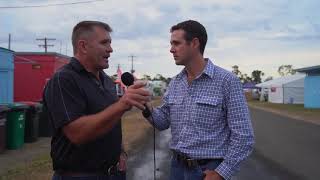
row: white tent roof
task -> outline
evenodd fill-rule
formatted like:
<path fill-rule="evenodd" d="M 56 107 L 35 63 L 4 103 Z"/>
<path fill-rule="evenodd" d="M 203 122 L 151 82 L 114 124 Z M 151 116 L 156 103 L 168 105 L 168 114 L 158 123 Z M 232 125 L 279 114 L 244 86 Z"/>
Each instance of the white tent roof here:
<path fill-rule="evenodd" d="M 285 76 L 275 79 L 258 84 L 256 84 L 257 87 L 266 88 L 268 88 L 272 86 L 272 87 L 276 87 L 283 86 L 285 84 L 298 80 L 305 78 L 305 76 L 307 75 L 298 73 L 294 75 Z"/>

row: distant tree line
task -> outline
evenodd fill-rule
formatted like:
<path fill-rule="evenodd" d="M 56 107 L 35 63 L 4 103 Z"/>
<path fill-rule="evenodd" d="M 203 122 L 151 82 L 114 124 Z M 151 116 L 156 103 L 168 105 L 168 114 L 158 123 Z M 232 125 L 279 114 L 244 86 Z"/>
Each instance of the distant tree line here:
<path fill-rule="evenodd" d="M 240 80 L 242 83 L 253 82 L 257 84 L 262 82 L 262 76 L 266 75 L 265 74 L 265 73 L 259 70 L 253 70 L 250 77 L 248 74 L 244 73 L 241 72 L 238 65 L 234 65 L 233 67 L 232 65 L 232 72 L 237 75 L 237 76 Z M 278 72 L 280 76 L 283 76 L 292 75 L 296 73 L 294 70 L 292 65 L 282 65 L 278 68 Z M 273 77 L 271 76 L 269 76 L 264 80 L 265 82 L 273 79 Z"/>

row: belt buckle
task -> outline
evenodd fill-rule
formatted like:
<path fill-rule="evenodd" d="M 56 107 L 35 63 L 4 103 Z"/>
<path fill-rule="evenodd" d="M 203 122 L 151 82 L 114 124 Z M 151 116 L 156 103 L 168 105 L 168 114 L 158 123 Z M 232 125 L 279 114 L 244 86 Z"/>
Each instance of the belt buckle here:
<path fill-rule="evenodd" d="M 187 167 L 190 168 L 190 169 L 195 167 L 196 165 L 196 161 L 190 158 L 187 158 L 185 159 Z"/>

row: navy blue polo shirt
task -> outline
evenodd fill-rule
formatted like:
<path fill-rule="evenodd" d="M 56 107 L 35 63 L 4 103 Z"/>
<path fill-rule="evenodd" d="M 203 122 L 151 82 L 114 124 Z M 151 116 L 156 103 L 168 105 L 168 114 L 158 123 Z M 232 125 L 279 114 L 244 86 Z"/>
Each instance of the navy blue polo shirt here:
<path fill-rule="evenodd" d="M 118 100 L 116 93 L 115 85 L 111 78 L 106 75 L 102 70 L 99 74 L 100 76 L 100 81 L 91 73 L 84 68 L 77 59 L 72 58 L 69 64 L 62 67 L 52 78 L 48 83 L 44 92 L 44 102 L 47 109 L 49 118 L 53 127 L 53 135 L 51 145 L 51 155 L 53 163 L 53 170 L 58 171 L 89 172 L 99 172 L 103 171 L 108 167 L 116 163 L 120 155 L 122 139 L 121 124 L 121 120 L 116 124 L 111 131 L 96 139 L 85 144 L 78 145 L 72 144 L 62 131 L 62 127 L 71 122 L 83 116 L 88 115 L 95 114 L 103 110 L 114 103 Z"/>

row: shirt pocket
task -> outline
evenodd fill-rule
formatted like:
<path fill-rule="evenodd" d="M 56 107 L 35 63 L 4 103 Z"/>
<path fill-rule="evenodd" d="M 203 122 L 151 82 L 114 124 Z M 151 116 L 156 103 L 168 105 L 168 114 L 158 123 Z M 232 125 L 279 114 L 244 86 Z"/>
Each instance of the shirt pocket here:
<path fill-rule="evenodd" d="M 168 102 L 170 110 L 171 128 L 176 128 L 183 123 L 186 118 L 185 117 L 185 107 L 183 101 L 183 97 L 170 97 L 168 100 Z"/>
<path fill-rule="evenodd" d="M 211 130 L 213 129 L 221 123 L 223 123 L 224 112 L 222 99 L 213 97 L 200 97 L 202 98 L 197 98 L 195 101 L 195 108 L 193 116 L 194 122 L 196 127 L 200 128 L 202 130 Z"/>

